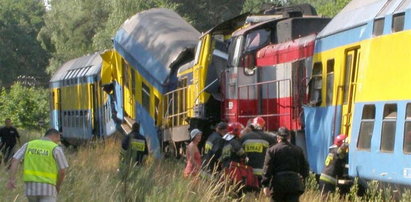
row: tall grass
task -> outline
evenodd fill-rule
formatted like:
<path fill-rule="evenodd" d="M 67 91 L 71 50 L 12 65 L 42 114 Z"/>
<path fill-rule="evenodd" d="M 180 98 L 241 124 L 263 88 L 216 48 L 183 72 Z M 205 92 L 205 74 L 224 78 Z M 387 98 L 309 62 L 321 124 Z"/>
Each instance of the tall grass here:
<path fill-rule="evenodd" d="M 269 201 L 269 198 L 264 197 L 262 193 L 258 193 L 236 194 L 239 187 L 231 184 L 227 181 L 216 176 L 199 176 L 187 179 L 183 177 L 182 172 L 185 165 L 183 161 L 178 161 L 169 159 L 155 160 L 151 159 L 146 165 L 138 167 L 133 167 L 129 170 L 125 169 L 119 172 L 119 157 L 120 143 L 114 138 L 109 140 L 96 142 L 92 144 L 81 147 L 77 150 L 67 149 L 65 151 L 70 166 L 61 191 L 58 196 L 59 201 L 157 201 L 216 201 L 220 202 L 227 201 Z M 390 192 L 382 188 L 375 182 L 371 183 L 366 197 L 360 198 L 355 195 L 357 187 L 354 186 L 349 194 L 342 196 L 337 194 L 325 195 L 318 191 L 318 187 L 312 175 L 307 182 L 306 187 L 306 191 L 300 198 L 301 201 L 365 201 L 393 201 L 394 199 Z M 20 171 L 17 179 L 17 189 L 13 190 L 7 190 L 4 186 L 7 180 L 7 175 L 4 165 L 0 167 L 0 201 L 26 201 L 23 188 L 24 188 Z M 411 194 L 408 190 L 402 194 L 402 201 L 409 201 Z M 26 140 L 41 136 L 31 134 Z"/>

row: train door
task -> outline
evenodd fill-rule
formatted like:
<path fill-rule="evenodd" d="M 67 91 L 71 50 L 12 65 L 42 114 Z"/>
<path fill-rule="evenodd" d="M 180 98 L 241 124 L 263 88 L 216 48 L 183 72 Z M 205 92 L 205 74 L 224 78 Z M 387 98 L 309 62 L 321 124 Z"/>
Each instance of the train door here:
<path fill-rule="evenodd" d="M 91 84 L 92 92 L 93 96 L 92 97 L 92 111 L 93 115 L 92 124 L 92 132 L 94 136 L 100 136 L 100 128 L 101 124 L 100 121 L 101 117 L 99 112 L 100 108 L 99 101 L 99 91 L 98 93 L 99 86 L 98 81 L 96 76 L 94 79 L 94 84 Z"/>
<path fill-rule="evenodd" d="M 343 96 L 342 110 L 341 129 L 341 133 L 349 135 L 349 132 L 351 128 L 352 124 L 351 125 L 352 119 L 352 113 L 354 105 L 356 86 L 357 88 L 357 76 L 360 57 L 360 47 L 354 47 L 356 48 L 347 49 L 345 53 L 345 66 L 343 74 L 343 84 L 342 88 Z"/>
<path fill-rule="evenodd" d="M 62 115 L 61 98 L 61 90 L 59 87 L 56 91 L 55 100 L 55 110 L 57 110 L 58 117 L 57 118 L 57 122 L 58 129 L 61 133 L 62 129 L 62 121 L 63 121 L 62 117 L 63 113 Z"/>
<path fill-rule="evenodd" d="M 135 118 L 135 112 L 134 108 L 135 104 L 134 99 L 136 80 L 135 82 L 135 74 L 131 67 L 127 62 L 123 60 L 123 65 L 122 74 L 123 80 L 124 98 L 123 102 L 124 110 L 129 117 Z"/>

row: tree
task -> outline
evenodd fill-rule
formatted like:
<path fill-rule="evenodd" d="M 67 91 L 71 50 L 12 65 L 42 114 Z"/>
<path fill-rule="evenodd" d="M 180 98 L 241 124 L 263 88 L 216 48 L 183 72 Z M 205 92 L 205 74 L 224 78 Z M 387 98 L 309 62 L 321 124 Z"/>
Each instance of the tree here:
<path fill-rule="evenodd" d="M 316 8 L 318 14 L 321 15 L 330 17 L 334 17 L 338 12 L 348 4 L 351 0 L 246 0 L 244 4 L 244 6 L 242 12 L 246 12 L 251 11 L 255 13 L 263 9 L 264 5 L 266 4 L 270 4 L 280 6 L 287 6 L 300 4 L 307 3 L 311 4 L 312 6 Z"/>
<path fill-rule="evenodd" d="M 284 2 L 281 0 L 245 0 L 244 5 L 242 11 L 242 13 L 249 12 L 253 13 L 257 13 L 262 10 L 264 9 L 265 5 L 269 5 L 268 4 L 280 6 L 284 5 Z"/>
<path fill-rule="evenodd" d="M 155 7 L 165 7 L 175 9 L 176 4 L 171 3 L 167 0 L 96 0 L 92 1 L 88 0 L 52 0 L 50 3 L 50 9 L 47 14 L 45 20 L 45 25 L 39 34 L 39 38 L 43 45 L 53 56 L 50 60 L 50 64 L 47 69 L 48 73 L 52 74 L 65 62 L 71 59 L 94 52 L 112 48 L 112 44 L 111 40 L 122 23 L 128 18 L 140 11 Z"/>
<path fill-rule="evenodd" d="M 0 91 L 0 117 L 6 118 L 7 117 L 12 119 L 14 123 L 17 127 L 21 127 L 27 129 L 34 129 L 38 130 L 47 128 L 49 120 L 49 107 L 48 100 L 49 94 L 46 89 L 30 87 L 24 87 L 19 83 L 15 83 L 17 84 L 12 85 L 10 89 L 2 88 Z M 39 122 L 45 123 L 42 126 Z"/>
<path fill-rule="evenodd" d="M 112 43 L 111 39 L 114 37 L 115 33 L 120 27 L 124 22 L 127 19 L 139 12 L 152 8 L 157 7 L 168 8 L 174 10 L 178 8 L 179 4 L 170 2 L 169 0 L 156 0 L 152 1 L 142 0 L 108 0 L 107 5 L 110 9 L 110 13 L 106 22 L 103 26 L 99 28 L 97 32 L 93 37 L 93 48 L 96 50 L 102 50 L 112 48 Z"/>
<path fill-rule="evenodd" d="M 110 0 L 96 0 L 92 1 L 86 0 L 52 0 L 50 3 L 51 8 L 47 13 L 45 17 L 45 25 L 41 30 L 38 37 L 42 44 L 52 55 L 47 71 L 47 72 L 52 73 L 63 63 L 71 59 L 96 51 L 98 51 L 92 47 L 92 40 L 98 29 L 100 29 L 106 23 L 109 13 L 109 9 L 106 5 Z"/>
<path fill-rule="evenodd" d="M 21 0 L 17 1 L 13 0 L 0 0 L 0 51 L 0 86 L 10 86 L 16 78 L 20 75 L 34 76 L 44 80 L 46 75 L 44 70 L 50 56 L 41 46 L 39 42 L 36 39 L 37 35 L 44 24 L 43 20 L 43 16 L 45 12 L 45 8 L 41 0 Z"/>
<path fill-rule="evenodd" d="M 176 11 L 181 15 L 185 17 L 194 27 L 200 31 L 206 31 L 216 25 L 224 21 L 234 17 L 240 14 L 245 0 L 223 0 L 225 1 L 217 0 L 195 0 L 197 1 L 189 0 L 172 0 L 181 5 Z"/>

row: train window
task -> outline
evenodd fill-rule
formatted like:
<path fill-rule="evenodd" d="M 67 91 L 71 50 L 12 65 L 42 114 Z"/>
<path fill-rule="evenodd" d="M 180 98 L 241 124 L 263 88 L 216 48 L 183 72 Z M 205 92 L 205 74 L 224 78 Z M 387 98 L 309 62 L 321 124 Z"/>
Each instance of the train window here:
<path fill-rule="evenodd" d="M 75 72 L 75 78 L 78 78 L 80 74 L 80 72 L 83 70 L 80 68 L 78 69 L 76 69 Z"/>
<path fill-rule="evenodd" d="M 406 111 L 405 124 L 404 134 L 403 149 L 404 153 L 411 154 L 411 103 L 408 103 L 406 107 Z"/>
<path fill-rule="evenodd" d="M 241 56 L 241 49 L 243 37 L 242 35 L 231 40 L 231 42 L 229 48 L 229 55 L 228 62 L 229 66 L 234 67 L 235 67 L 238 65 L 240 56 Z"/>
<path fill-rule="evenodd" d="M 63 111 L 63 124 L 62 122 L 63 127 L 66 127 L 67 125 L 66 121 L 67 119 L 67 112 L 65 111 Z"/>
<path fill-rule="evenodd" d="M 71 120 L 69 119 L 71 119 L 70 112 L 69 110 L 67 113 L 67 117 L 66 118 L 67 122 L 66 127 L 70 127 Z"/>
<path fill-rule="evenodd" d="M 371 139 L 373 132 L 374 125 L 375 119 L 375 106 L 373 105 L 365 105 L 363 109 L 362 116 L 357 144 L 357 149 L 369 150 L 371 145 Z"/>
<path fill-rule="evenodd" d="M 131 69 L 131 80 L 132 84 L 131 82 L 132 94 L 134 98 L 136 94 L 136 72 Z"/>
<path fill-rule="evenodd" d="M 373 33 L 374 36 L 378 36 L 383 34 L 383 31 L 385 18 L 379 18 L 381 19 L 376 19 L 374 20 Z"/>
<path fill-rule="evenodd" d="M 196 45 L 195 55 L 194 64 L 198 64 L 201 51 L 202 45 L 202 40 L 199 40 L 197 46 Z"/>
<path fill-rule="evenodd" d="M 154 99 L 155 103 L 154 102 L 155 106 L 155 117 L 154 115 L 155 119 L 155 123 L 157 126 L 158 121 L 159 117 L 160 119 L 159 114 L 160 101 L 159 98 L 156 96 L 154 97 L 155 101 Z"/>
<path fill-rule="evenodd" d="M 310 105 L 316 106 L 320 106 L 321 105 L 321 101 L 322 81 L 322 63 L 320 62 L 318 62 L 314 64 L 313 70 L 312 77 L 309 83 L 309 101 Z"/>
<path fill-rule="evenodd" d="M 76 111 L 75 114 L 76 114 L 75 118 L 76 122 L 75 123 L 76 125 L 74 126 L 79 127 L 80 125 L 80 120 L 79 111 Z"/>
<path fill-rule="evenodd" d="M 381 142 L 380 149 L 383 152 L 393 152 L 394 148 L 395 140 L 396 125 L 397 113 L 397 105 L 395 104 L 386 104 L 384 107 L 384 116 L 382 126 Z"/>
<path fill-rule="evenodd" d="M 403 30 L 404 28 L 404 15 L 405 17 L 404 13 L 398 13 L 400 14 L 396 14 L 393 16 L 392 25 L 392 32 L 398 32 Z"/>
<path fill-rule="evenodd" d="M 86 75 L 89 70 L 90 70 L 92 66 L 86 66 L 85 69 L 82 74 L 85 75 Z"/>
<path fill-rule="evenodd" d="M 128 72 L 130 68 L 129 69 L 129 65 L 123 58 L 122 60 L 122 65 L 123 69 L 122 70 L 122 74 L 123 84 L 129 86 L 129 76 L 128 78 L 129 73 L 130 72 Z"/>
<path fill-rule="evenodd" d="M 271 33 L 270 30 L 264 29 L 259 29 L 257 30 L 252 31 L 248 34 L 247 35 L 245 41 L 244 49 L 244 53 L 252 52 L 253 51 L 257 50 L 261 47 L 269 43 L 271 35 L 269 34 Z"/>
<path fill-rule="evenodd" d="M 334 84 L 334 59 L 329 59 L 331 60 L 327 60 L 327 74 L 326 97 L 326 105 L 331 105 L 332 103 L 333 94 Z"/>
<path fill-rule="evenodd" d="M 142 83 L 142 104 L 145 109 L 150 113 L 150 89 L 143 81 Z"/>

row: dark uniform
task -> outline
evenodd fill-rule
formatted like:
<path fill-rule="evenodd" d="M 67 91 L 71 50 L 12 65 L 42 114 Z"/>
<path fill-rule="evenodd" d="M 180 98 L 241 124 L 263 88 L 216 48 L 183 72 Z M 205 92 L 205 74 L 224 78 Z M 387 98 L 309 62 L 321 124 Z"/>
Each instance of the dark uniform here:
<path fill-rule="evenodd" d="M 303 180 L 308 176 L 309 172 L 308 163 L 305 158 L 302 149 L 286 141 L 282 141 L 270 148 L 267 151 L 264 163 L 262 183 L 263 187 L 271 187 L 273 201 L 298 201 L 300 196 L 304 191 L 304 185 Z"/>
<path fill-rule="evenodd" d="M 343 177 L 345 168 L 345 166 L 348 162 L 348 158 L 347 153 L 343 147 L 339 147 L 335 146 L 331 148 L 329 153 L 325 161 L 325 166 L 321 174 L 320 179 L 320 188 L 324 193 L 334 192 L 336 188 L 337 182 L 338 179 Z"/>
<path fill-rule="evenodd" d="M 267 149 L 276 143 L 276 141 L 275 137 L 267 134 L 262 131 L 258 130 L 255 130 L 249 133 L 248 133 L 241 137 L 241 143 L 248 158 L 248 162 L 247 164 L 252 167 L 253 167 L 253 171 L 254 175 L 257 175 L 261 180 L 261 178 L 263 171 L 263 165 L 265 156 Z"/>
<path fill-rule="evenodd" d="M 215 167 L 217 164 L 219 158 L 220 158 L 224 141 L 221 136 L 218 132 L 213 132 L 207 139 L 205 144 L 205 148 L 203 160 L 203 164 L 205 168 L 211 170 L 209 171 L 214 171 Z"/>
<path fill-rule="evenodd" d="M 140 134 L 139 132 L 135 131 L 133 132 L 132 132 L 123 139 L 122 144 L 122 149 L 125 150 L 124 154 L 123 154 L 125 162 L 125 163 L 130 164 L 130 163 L 138 165 L 142 163 L 143 159 L 144 156 L 148 154 L 148 150 L 147 143 L 145 137 Z"/>
<path fill-rule="evenodd" d="M 230 164 L 231 161 L 237 162 L 241 162 L 241 161 L 245 154 L 241 144 L 239 140 L 234 137 L 233 138 L 228 140 L 224 140 L 224 145 L 222 149 L 222 153 L 220 159 L 221 159 L 222 167 L 224 168 L 228 168 Z M 227 136 L 228 135 L 224 136 L 227 137 Z"/>
<path fill-rule="evenodd" d="M 0 137 L 1 141 L 0 150 L 2 150 L 5 159 L 3 160 L 6 162 L 9 160 L 12 155 L 13 149 L 17 142 L 17 138 L 18 140 L 20 137 L 16 129 L 17 128 L 11 127 L 13 126 L 7 127 L 5 126 L 0 129 Z"/>

